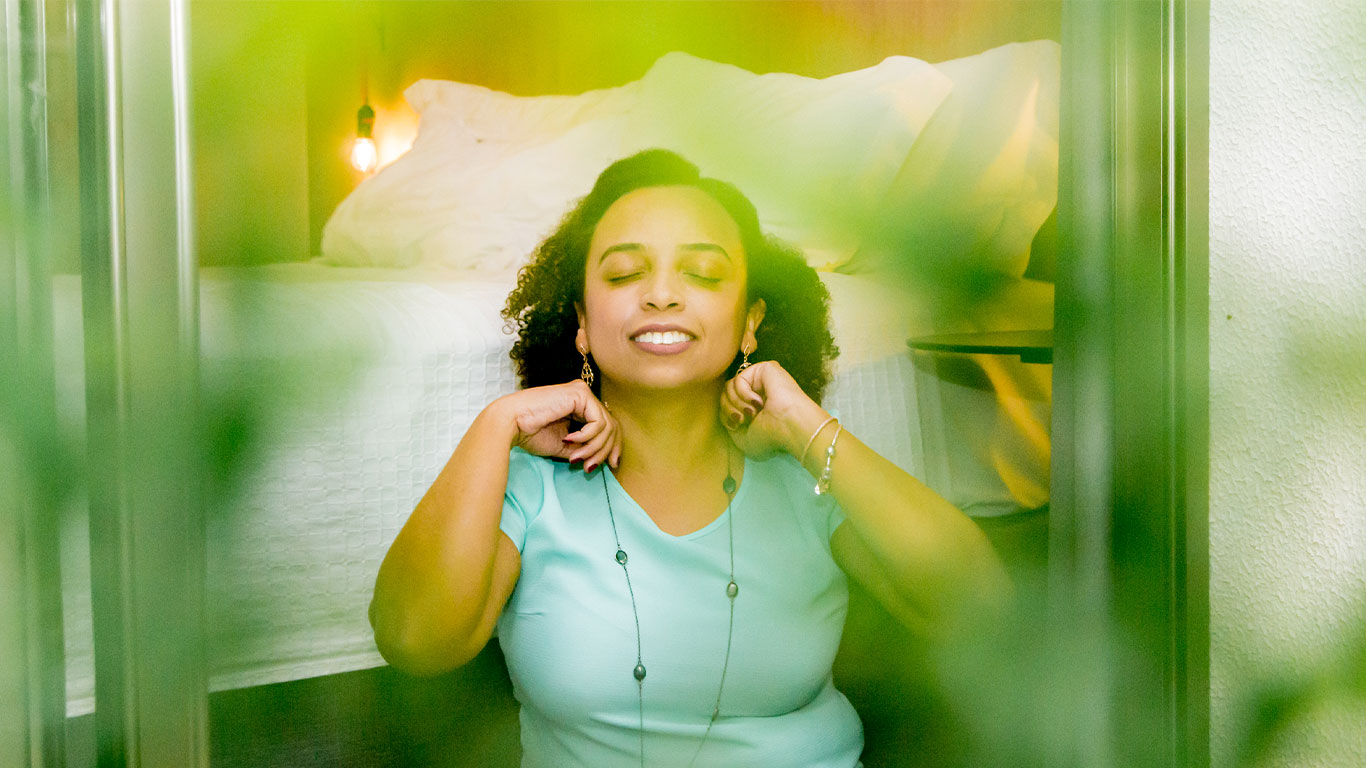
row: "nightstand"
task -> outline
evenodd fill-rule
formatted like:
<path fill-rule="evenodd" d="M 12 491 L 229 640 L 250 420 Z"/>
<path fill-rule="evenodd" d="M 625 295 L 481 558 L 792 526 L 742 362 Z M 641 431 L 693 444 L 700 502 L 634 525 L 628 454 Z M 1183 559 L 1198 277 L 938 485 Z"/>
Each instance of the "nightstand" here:
<path fill-rule="evenodd" d="M 1043 565 L 1047 550 L 1047 515 L 1050 449 L 1052 330 L 1023 330 L 939 335 L 911 338 L 907 343 L 915 369 L 916 399 L 921 425 L 924 482 L 966 512 L 985 531 L 1012 573 Z"/>
<path fill-rule="evenodd" d="M 907 341 L 909 349 L 936 352 L 1017 356 L 1021 362 L 1033 364 L 1052 364 L 1053 331 L 1048 329 L 935 335 L 913 338 Z"/>
<path fill-rule="evenodd" d="M 1052 330 L 1028 330 L 914 337 L 907 342 L 915 371 L 916 402 L 921 428 L 921 457 L 925 483 L 973 517 L 992 517 L 1040 507 L 1048 502 L 1048 476 L 1050 447 Z"/>

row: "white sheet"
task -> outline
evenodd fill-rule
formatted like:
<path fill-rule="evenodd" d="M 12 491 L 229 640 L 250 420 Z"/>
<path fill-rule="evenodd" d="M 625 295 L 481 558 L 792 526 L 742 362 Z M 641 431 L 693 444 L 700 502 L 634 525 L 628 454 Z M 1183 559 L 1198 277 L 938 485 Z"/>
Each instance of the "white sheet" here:
<path fill-rule="evenodd" d="M 390 543 L 479 410 L 517 385 L 508 352 L 514 339 L 503 331 L 499 311 L 514 282 L 512 275 L 453 278 L 451 273 L 283 264 L 244 270 L 204 270 L 201 281 L 202 378 L 208 394 L 233 386 L 283 404 L 279 417 L 270 420 L 262 451 L 248 463 L 241 495 L 209 523 L 208 577 L 210 689 L 224 690 L 380 666 L 366 614 L 377 569 Z M 832 296 L 833 332 L 842 352 L 825 402 L 860 439 L 913 474 L 920 474 L 913 370 L 903 341 L 915 321 L 887 290 L 862 278 L 822 272 Z M 88 519 L 78 507 L 65 520 L 62 558 L 69 716 L 93 711 L 93 672 L 89 592 Z M 68 430 L 83 431 L 84 404 L 79 282 L 75 276 L 58 276 L 54 290 L 59 413 Z M 337 362 L 348 350 L 363 360 L 349 375 Z M 302 365 L 305 375 L 271 379 L 293 365 Z"/>

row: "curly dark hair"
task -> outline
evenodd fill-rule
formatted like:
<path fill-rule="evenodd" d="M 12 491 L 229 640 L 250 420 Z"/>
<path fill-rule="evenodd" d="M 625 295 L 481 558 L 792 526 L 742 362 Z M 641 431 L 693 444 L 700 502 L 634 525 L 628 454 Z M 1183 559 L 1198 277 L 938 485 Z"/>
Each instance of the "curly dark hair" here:
<path fill-rule="evenodd" d="M 766 304 L 765 316 L 756 331 L 757 347 L 749 361 L 776 360 L 814 401 L 820 402 L 831 377 L 831 362 L 839 353 L 828 328 L 829 296 L 816 271 L 807 264 L 799 250 L 761 231 L 755 206 L 731 184 L 701 175 L 696 166 L 669 150 L 650 149 L 617 161 L 602 171 L 591 191 L 565 215 L 555 232 L 538 246 L 530 262 L 519 270 L 517 282 L 502 312 L 506 329 L 518 333 L 511 352 L 523 388 L 563 383 L 578 378 L 583 362 L 574 343 L 579 325 L 574 303 L 583 301 L 587 254 L 596 225 L 614 202 L 635 189 L 660 186 L 687 186 L 697 188 L 716 200 L 738 225 L 748 262 L 747 305 L 762 297 Z M 741 362 L 739 353 L 724 375 L 732 378 Z M 595 363 L 593 393 L 600 393 Z"/>

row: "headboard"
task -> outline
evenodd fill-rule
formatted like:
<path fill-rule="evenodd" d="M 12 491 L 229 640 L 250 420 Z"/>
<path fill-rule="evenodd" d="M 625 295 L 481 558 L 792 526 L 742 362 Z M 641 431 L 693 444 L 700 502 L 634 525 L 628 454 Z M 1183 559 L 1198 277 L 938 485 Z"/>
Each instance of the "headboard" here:
<path fill-rule="evenodd" d="M 361 178 L 346 162 L 347 141 L 355 134 L 356 110 L 367 98 L 377 112 L 375 133 L 382 152 L 394 152 L 416 133 L 415 117 L 403 101 L 402 90 L 421 77 L 474 83 L 520 95 L 568 93 L 618 85 L 639 77 L 663 54 L 676 50 L 758 72 L 790 72 L 818 78 L 870 66 L 892 55 L 907 55 L 933 62 L 968 55 L 1012 41 L 1060 38 L 1060 0 L 849 1 L 663 2 L 600 3 L 579 0 L 438 2 L 402 0 L 375 2 L 316 2 L 196 0 L 191 15 L 196 173 L 200 259 L 203 265 L 243 265 L 304 260 L 318 253 L 323 223 Z"/>

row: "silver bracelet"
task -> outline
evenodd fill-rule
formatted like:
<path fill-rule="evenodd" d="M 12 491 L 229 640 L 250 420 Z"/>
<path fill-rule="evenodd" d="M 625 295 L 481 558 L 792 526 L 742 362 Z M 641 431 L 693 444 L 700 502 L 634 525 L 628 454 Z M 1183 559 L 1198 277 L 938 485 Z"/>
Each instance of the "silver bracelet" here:
<path fill-rule="evenodd" d="M 826 456 L 823 470 L 814 489 L 816 495 L 822 495 L 829 492 L 830 483 L 833 459 L 836 451 L 836 443 L 842 430 L 842 425 L 837 423 L 837 428 L 833 438 L 825 452 Z"/>
<path fill-rule="evenodd" d="M 831 422 L 836 420 L 836 416 L 831 416 L 826 420 L 816 429 L 808 440 L 799 458 L 799 464 L 804 465 L 805 458 L 812 444 L 821 431 Z"/>

